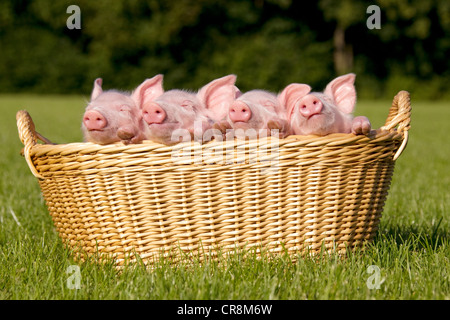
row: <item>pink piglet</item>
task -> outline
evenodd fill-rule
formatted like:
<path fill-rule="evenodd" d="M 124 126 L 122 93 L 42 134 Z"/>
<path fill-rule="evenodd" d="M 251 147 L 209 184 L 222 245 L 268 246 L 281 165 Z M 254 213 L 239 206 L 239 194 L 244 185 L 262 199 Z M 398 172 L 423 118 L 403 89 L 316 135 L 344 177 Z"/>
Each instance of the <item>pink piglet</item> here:
<path fill-rule="evenodd" d="M 358 135 L 367 135 L 371 129 L 371 125 L 369 119 L 363 116 L 353 117 L 352 113 L 354 110 L 356 102 L 356 91 L 354 85 L 356 75 L 351 73 L 336 78 L 329 83 L 323 92 L 311 92 L 311 87 L 305 84 L 294 83 L 287 86 L 283 91 L 286 98 L 285 109 L 286 107 L 287 117 L 295 135 L 325 135 L 333 133 L 352 133 Z"/>
<path fill-rule="evenodd" d="M 91 95 L 91 99 L 87 107 L 83 116 L 82 129 L 85 141 L 101 144 L 109 144 L 121 141 L 126 144 L 131 143 L 139 143 L 144 139 L 143 130 L 143 124 L 139 109 L 133 99 L 128 93 L 112 90 L 102 91 L 102 78 L 97 78 L 94 82 L 94 87 Z"/>
<path fill-rule="evenodd" d="M 147 139 L 168 145 L 172 145 L 179 142 L 192 140 L 203 141 L 203 135 L 207 130 L 211 128 L 215 118 L 222 116 L 224 108 L 233 101 L 236 94 L 237 89 L 234 84 L 236 80 L 236 75 L 229 75 L 224 77 L 214 80 L 204 86 L 197 92 L 189 92 L 184 90 L 174 89 L 165 92 L 157 98 L 151 101 L 144 102 L 142 110 L 144 119 L 147 125 L 145 131 Z"/>
<path fill-rule="evenodd" d="M 242 139 L 249 139 L 274 135 L 280 138 L 283 138 L 291 134 L 291 129 L 287 119 L 285 111 L 283 107 L 283 95 L 277 95 L 271 92 L 263 90 L 255 89 L 242 94 L 230 105 L 225 119 L 215 124 L 215 128 L 219 129 L 225 134 L 227 139 L 231 139 L 235 137 Z"/>

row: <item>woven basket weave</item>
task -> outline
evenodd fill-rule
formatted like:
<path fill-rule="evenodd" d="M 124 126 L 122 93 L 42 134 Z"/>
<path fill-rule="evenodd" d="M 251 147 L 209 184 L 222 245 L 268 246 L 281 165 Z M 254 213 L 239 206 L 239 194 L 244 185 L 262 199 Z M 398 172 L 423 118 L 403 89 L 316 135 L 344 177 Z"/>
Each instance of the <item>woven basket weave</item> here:
<path fill-rule="evenodd" d="M 37 177 L 45 200 L 55 226 L 64 243 L 73 248 L 81 248 L 86 255 L 103 254 L 112 255 L 119 266 L 133 253 L 149 263 L 163 252 L 172 252 L 173 261 L 181 261 L 187 252 L 213 254 L 218 250 L 228 252 L 237 248 L 264 248 L 271 252 L 316 252 L 324 248 L 340 251 L 361 246 L 372 239 L 376 233 L 390 185 L 395 163 L 407 143 L 411 112 L 409 92 L 401 91 L 395 97 L 385 125 L 368 136 L 356 136 L 352 134 L 333 134 L 326 136 L 290 136 L 284 139 L 268 138 L 255 140 L 222 142 L 214 141 L 203 144 L 186 142 L 171 147 L 149 141 L 140 144 L 126 145 L 119 143 L 105 146 L 89 143 L 51 144 L 36 131 L 31 118 L 26 111 L 18 111 L 17 116 L 19 135 L 24 146 L 24 156 L 33 174 Z M 38 144 L 38 139 L 47 143 Z"/>

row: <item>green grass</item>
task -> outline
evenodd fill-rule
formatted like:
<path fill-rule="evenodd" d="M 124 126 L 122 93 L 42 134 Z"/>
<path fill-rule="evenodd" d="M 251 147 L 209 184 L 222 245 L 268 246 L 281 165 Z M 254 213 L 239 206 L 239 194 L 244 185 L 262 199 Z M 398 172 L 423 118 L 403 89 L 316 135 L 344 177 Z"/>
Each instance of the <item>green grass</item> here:
<path fill-rule="evenodd" d="M 449 165 L 450 153 L 448 134 L 450 115 L 450 104 L 446 102 L 423 102 L 412 100 L 413 110 L 409 144 L 397 162 L 390 191 L 377 236 L 364 252 L 351 252 L 345 260 L 333 255 L 300 258 L 294 263 L 286 255 L 271 259 L 270 254 L 257 259 L 250 253 L 241 252 L 236 255 L 201 264 L 195 261 L 170 268 L 165 261 L 158 263 L 153 271 L 146 270 L 141 266 L 130 267 L 119 272 L 110 264 L 100 265 L 92 262 L 76 263 L 68 250 L 62 246 L 42 198 L 36 178 L 32 175 L 19 151 L 23 146 L 19 140 L 15 117 L 17 110 L 26 109 L 31 115 L 39 132 L 56 143 L 81 142 L 80 121 L 87 97 L 65 96 L 1 95 L 0 100 L 0 125 L 2 153 L 0 160 L 0 299 L 310 299 L 450 299 Z M 376 128 L 384 124 L 391 101 L 360 101 L 356 113 L 367 115 Z M 80 266 L 80 289 L 71 289 L 67 282 L 73 274 L 67 272 L 70 265 Z M 368 287 L 375 275 L 368 273 L 369 266 L 377 266 L 381 272 L 379 289 Z"/>

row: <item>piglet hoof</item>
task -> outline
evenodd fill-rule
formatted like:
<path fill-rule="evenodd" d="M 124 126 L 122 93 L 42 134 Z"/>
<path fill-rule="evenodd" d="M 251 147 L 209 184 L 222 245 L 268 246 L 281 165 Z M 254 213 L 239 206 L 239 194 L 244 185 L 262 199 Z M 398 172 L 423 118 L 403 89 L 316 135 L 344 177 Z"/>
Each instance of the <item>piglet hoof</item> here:
<path fill-rule="evenodd" d="M 145 137 L 141 136 L 135 136 L 129 140 L 126 140 L 122 142 L 125 144 L 137 144 L 142 143 L 143 140 L 145 140 Z"/>
<path fill-rule="evenodd" d="M 217 122 L 213 124 L 212 128 L 218 130 L 223 134 L 225 134 L 227 130 L 228 130 L 232 128 L 230 124 L 226 121 L 221 121 L 223 122 Z"/>
<path fill-rule="evenodd" d="M 288 136 L 288 124 L 280 121 L 278 120 L 270 120 L 269 122 L 268 120 L 267 126 L 270 131 L 270 134 L 279 138 L 284 138 Z"/>
<path fill-rule="evenodd" d="M 280 122 L 275 120 L 270 120 L 269 122 L 268 120 L 267 127 L 271 130 L 281 130 L 282 128 L 282 126 Z"/>
<path fill-rule="evenodd" d="M 367 135 L 370 133 L 371 129 L 371 124 L 368 118 L 363 116 L 358 116 L 353 119 L 352 126 L 352 133 L 356 135 Z"/>
<path fill-rule="evenodd" d="M 282 124 L 278 121 L 274 120 L 270 120 L 267 124 L 268 131 L 268 135 L 273 136 L 278 138 L 282 138 L 283 134 L 282 133 Z"/>
<path fill-rule="evenodd" d="M 132 143 L 132 139 L 135 138 L 135 134 L 131 128 L 119 128 L 117 132 L 117 135 L 124 144 L 127 145 L 131 143 Z"/>
<path fill-rule="evenodd" d="M 136 135 L 135 134 L 131 128 L 119 128 L 117 132 L 118 137 L 121 139 L 127 140 L 132 138 Z"/>
<path fill-rule="evenodd" d="M 127 145 L 132 144 L 132 141 L 130 140 L 121 140 L 121 142 L 125 145 Z"/>

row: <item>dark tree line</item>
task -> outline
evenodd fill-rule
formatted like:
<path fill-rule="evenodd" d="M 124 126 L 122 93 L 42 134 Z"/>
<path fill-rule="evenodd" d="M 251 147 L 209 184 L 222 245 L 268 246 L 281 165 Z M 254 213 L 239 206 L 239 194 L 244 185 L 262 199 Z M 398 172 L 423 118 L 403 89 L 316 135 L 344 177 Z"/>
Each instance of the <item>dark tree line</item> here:
<path fill-rule="evenodd" d="M 450 58 L 450 2 L 446 0 L 383 0 L 374 1 L 346 0 L 295 1 L 291 0 L 216 0 L 103 0 L 99 1 L 3 0 L 0 4 L 0 92 L 89 93 L 95 77 L 103 77 L 105 88 L 132 89 L 145 79 L 160 73 L 165 74 L 165 88 L 196 89 L 212 79 L 232 73 L 238 76 L 237 84 L 242 91 L 258 88 L 279 91 L 288 84 L 294 82 L 308 83 L 316 90 L 320 90 L 335 76 L 349 72 L 357 73 L 358 96 L 372 98 L 391 98 L 398 90 L 408 89 L 416 98 L 449 98 Z M 65 12 L 71 4 L 80 7 L 81 29 L 69 29 L 66 24 L 72 13 Z M 369 29 L 366 23 L 371 14 L 365 11 L 371 4 L 380 7 L 380 29 Z"/>

